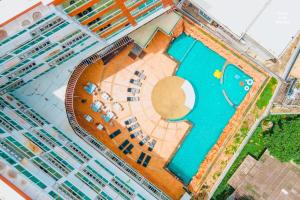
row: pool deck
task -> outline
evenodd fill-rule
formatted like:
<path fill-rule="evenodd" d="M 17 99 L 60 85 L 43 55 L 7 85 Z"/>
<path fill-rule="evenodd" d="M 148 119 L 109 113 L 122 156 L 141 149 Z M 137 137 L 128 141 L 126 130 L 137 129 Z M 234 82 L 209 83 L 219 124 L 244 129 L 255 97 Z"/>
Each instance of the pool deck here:
<path fill-rule="evenodd" d="M 101 62 L 90 65 L 84 72 L 79 79 L 75 89 L 74 100 L 74 106 L 76 117 L 80 125 L 90 133 L 102 142 L 120 157 L 127 162 L 144 176 L 174 199 L 180 199 L 184 192 L 183 183 L 164 168 L 179 147 L 191 127 L 190 123 L 185 121 L 177 122 L 169 122 L 163 119 L 155 110 L 151 101 L 151 95 L 153 88 L 159 80 L 175 74 L 178 63 L 172 59 L 165 53 L 172 38 L 159 31 L 154 37 L 148 46 L 145 50 L 146 54 L 143 58 L 131 59 L 128 55 L 133 45 L 128 46 L 112 59 L 109 63 L 105 65 Z M 206 33 L 198 26 L 184 19 L 173 32 L 173 36 L 177 36 L 184 32 L 199 40 L 207 46 L 225 58 L 227 63 L 235 64 L 254 79 L 254 84 L 220 136 L 218 141 L 212 148 L 201 165 L 198 172 L 193 178 L 188 187 L 193 193 L 197 193 L 206 173 L 216 158 L 218 153 L 230 135 L 236 128 L 240 126 L 241 120 L 256 97 L 260 90 L 262 84 L 265 80 L 267 76 L 262 72 L 257 70 L 241 59 L 242 56 L 227 47 Z M 157 142 L 152 152 L 147 150 L 148 145 L 141 146 L 138 144 L 141 138 L 130 139 L 130 134 L 126 128 L 124 121 L 131 117 L 136 117 L 140 126 L 137 130 L 142 130 L 144 134 L 157 141 Z M 105 122 L 99 113 L 91 111 L 91 105 L 94 100 L 99 100 L 103 102 L 107 108 L 113 110 L 113 103 L 118 102 L 123 106 L 123 111 L 115 111 L 117 118 L 110 123 Z M 142 84 L 140 88 L 128 83 L 130 79 L 138 79 L 134 74 L 135 69 L 139 71 L 143 70 L 146 76 L 146 80 L 141 80 Z M 135 163 L 142 151 L 153 157 L 152 158 L 147 168 Z M 132 153 L 125 155 L 118 148 L 121 143 L 127 139 L 134 145 Z M 83 87 L 89 82 L 95 83 L 100 90 L 91 95 L 87 94 Z M 122 133 L 113 139 L 108 138 L 109 134 L 118 129 L 121 129 Z M 101 91 L 107 92 L 113 99 L 112 101 L 105 100 L 100 96 Z M 127 92 L 128 87 L 140 89 L 140 93 L 133 95 Z M 96 128 L 96 123 L 102 123 L 107 130 L 101 131 Z M 128 102 L 125 98 L 130 97 L 140 97 L 139 101 Z M 84 118 L 85 113 L 89 115 L 93 118 L 93 122 L 87 122 Z M 86 99 L 86 102 L 82 102 L 81 99 Z"/>
<path fill-rule="evenodd" d="M 145 49 L 146 55 L 144 58 L 131 59 L 128 55 L 133 45 L 127 47 L 112 59 L 109 63 L 105 65 L 101 62 L 90 65 L 82 74 L 77 83 L 74 96 L 74 106 L 76 117 L 80 125 L 90 133 L 106 145 L 120 157 L 140 172 L 144 176 L 174 199 L 178 199 L 184 194 L 183 184 L 178 180 L 164 168 L 166 164 L 190 128 L 190 124 L 184 121 L 180 122 L 167 122 L 159 115 L 155 111 L 151 101 L 151 96 L 152 90 L 158 81 L 165 77 L 173 75 L 177 66 L 176 62 L 164 54 L 170 42 L 171 38 L 160 32 L 158 32 L 153 39 L 150 45 Z M 142 130 L 145 136 L 148 135 L 151 139 L 155 139 L 157 142 L 152 152 L 147 150 L 147 144 L 141 146 L 138 144 L 141 138 L 130 139 L 130 134 L 126 128 L 124 121 L 131 117 L 136 117 L 140 127 L 136 130 Z M 107 108 L 113 110 L 112 102 L 118 102 L 123 106 L 123 111 L 115 111 L 117 118 L 110 123 L 104 122 L 100 113 L 93 112 L 90 107 L 94 100 L 99 100 L 104 103 Z M 139 87 L 129 83 L 130 78 L 137 79 L 133 72 L 136 70 L 143 70 L 146 76 L 146 80 L 141 80 L 143 86 Z M 132 153 L 125 155 L 118 148 L 127 138 L 134 146 Z M 146 168 L 136 163 L 141 152 L 143 152 L 153 157 Z M 88 81 L 94 83 L 102 90 L 92 95 L 88 95 L 84 88 Z M 100 96 L 101 91 L 107 92 L 113 99 L 112 101 L 106 101 Z M 121 129 L 122 133 L 113 139 L 109 139 L 109 134 L 118 129 Z M 139 94 L 133 95 L 126 90 L 131 87 L 141 89 Z M 107 131 L 101 131 L 96 128 L 96 123 L 102 123 Z M 94 122 L 87 122 L 84 118 L 84 113 L 92 116 Z M 126 97 L 140 97 L 139 101 L 128 102 Z M 80 102 L 83 99 L 87 99 L 85 103 Z"/>

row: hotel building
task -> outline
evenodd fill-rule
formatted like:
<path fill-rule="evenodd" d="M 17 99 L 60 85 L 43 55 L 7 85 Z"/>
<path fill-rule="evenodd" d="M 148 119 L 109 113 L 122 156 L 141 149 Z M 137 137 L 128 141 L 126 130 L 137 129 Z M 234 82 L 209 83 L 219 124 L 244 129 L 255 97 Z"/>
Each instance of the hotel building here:
<path fill-rule="evenodd" d="M 71 72 L 81 63 L 88 62 L 108 56 L 112 52 L 132 41 L 127 34 L 170 9 L 172 4 L 172 0 L 65 0 L 45 1 L 33 0 L 25 2 L 19 0 L 1 0 L 0 5 L 1 16 L 0 21 L 0 154 L 0 177 L 13 188 L 19 188 L 24 199 L 143 199 L 169 199 L 169 197 L 132 168 L 91 135 L 85 137 L 85 142 L 76 134 L 87 135 L 85 131 L 79 127 L 74 131 L 70 126 L 65 111 L 64 104 L 65 88 Z M 40 79 L 53 80 L 47 83 L 49 97 L 36 89 L 31 95 L 17 89 L 35 86 Z M 21 100 L 20 96 L 29 98 L 35 96 L 38 100 L 29 105 Z M 52 107 L 44 107 L 43 102 L 48 102 Z"/>
<path fill-rule="evenodd" d="M 129 39 L 123 38 L 127 34 L 165 12 L 169 9 L 172 1 L 168 0 L 130 0 L 126 1 L 112 0 L 77 0 L 67 0 L 65 1 L 59 0 L 52 2 L 43 2 L 34 0 L 29 4 L 25 4 L 22 11 L 18 8 L 14 8 L 15 5 L 23 6 L 23 2 L 16 0 L 10 1 L 1 1 L 1 13 L 3 13 L 2 19 L 0 19 L 0 53 L 1 51 L 0 63 L 1 67 L 0 72 L 0 93 L 2 94 L 15 89 L 57 67 L 63 68 L 67 60 L 72 60 L 71 63 L 78 64 L 83 59 L 96 53 L 100 50 L 112 44 L 118 40 L 124 40 L 122 44 L 126 43 Z M 11 9 L 7 14 L 14 13 L 15 15 L 6 15 L 7 9 Z M 49 3 L 45 6 L 43 3 Z"/>

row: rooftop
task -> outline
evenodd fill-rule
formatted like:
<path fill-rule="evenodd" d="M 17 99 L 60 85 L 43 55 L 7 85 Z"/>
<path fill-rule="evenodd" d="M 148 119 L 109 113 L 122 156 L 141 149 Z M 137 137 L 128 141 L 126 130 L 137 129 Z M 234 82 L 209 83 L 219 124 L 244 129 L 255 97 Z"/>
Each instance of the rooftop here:
<path fill-rule="evenodd" d="M 204 10 L 216 21 L 224 25 L 228 28 L 239 37 L 243 35 L 258 14 L 264 7 L 268 0 L 253 0 L 249 1 L 231 0 L 224 1 L 222 0 L 189 0 L 196 5 L 200 7 Z"/>
<path fill-rule="evenodd" d="M 280 0 L 271 0 L 267 7 L 264 10 L 255 21 L 253 25 L 247 30 L 247 34 L 251 36 L 254 39 L 261 45 L 271 52 L 274 56 L 280 57 L 283 52 L 295 36 L 299 33 L 300 29 L 300 22 L 299 1 L 291 0 L 285 0 L 284 2 Z"/>
<path fill-rule="evenodd" d="M 152 41 L 145 50 L 146 54 L 143 58 L 134 60 L 128 56 L 128 55 L 134 45 L 128 46 L 113 58 L 110 62 L 105 65 L 101 62 L 96 63 L 88 66 L 78 80 L 75 88 L 74 99 L 74 107 L 76 118 L 81 127 L 82 127 L 104 144 L 120 157 L 136 169 L 149 180 L 175 199 L 179 199 L 184 192 L 182 183 L 168 172 L 164 168 L 168 161 L 187 132 L 190 125 L 183 121 L 177 123 L 167 122 L 155 111 L 151 102 L 151 92 L 156 83 L 162 78 L 173 74 L 177 65 L 175 61 L 168 57 L 164 52 L 172 38 L 161 32 L 157 32 Z M 143 167 L 142 164 L 137 164 L 137 161 L 142 152 L 152 157 L 147 167 Z M 137 76 L 133 74 L 137 70 L 142 71 L 146 78 L 140 81 L 141 87 L 130 83 L 130 79 L 137 80 Z M 126 155 L 119 148 L 127 139 L 133 146 L 132 152 Z M 83 87 L 89 82 L 95 84 L 99 87 L 93 95 L 88 94 Z M 142 146 L 138 143 L 142 138 L 150 137 L 147 143 L 155 140 L 156 142 L 152 151 L 148 151 L 148 144 Z M 92 110 L 91 107 L 94 102 L 101 102 L 103 111 L 99 113 Z M 109 122 L 103 117 L 103 113 L 111 111 L 115 114 L 116 118 Z M 135 117 L 138 127 L 133 128 L 134 122 L 126 126 L 125 121 Z M 121 132 L 118 137 L 110 138 L 109 136 L 119 128 Z M 128 91 L 129 88 L 134 88 L 139 90 L 134 94 Z M 103 93 L 107 93 L 112 99 L 112 101 L 103 97 Z M 139 100 L 127 101 L 127 97 L 133 97 L 141 99 Z M 101 130 L 97 129 L 98 124 L 104 125 L 105 130 Z M 112 105 L 120 104 L 122 109 L 117 109 Z M 128 136 L 133 133 L 137 134 L 134 139 Z M 91 116 L 92 122 L 86 119 L 86 115 Z M 81 99 L 86 99 L 86 102 L 82 103 Z M 135 129 L 130 132 L 129 127 Z M 172 188 L 168 187 L 171 183 Z M 140 129 L 142 132 L 137 133 Z"/>
<path fill-rule="evenodd" d="M 134 38 L 135 43 L 144 48 L 147 46 L 158 30 L 162 31 L 167 34 L 171 34 L 172 31 L 178 22 L 180 21 L 181 17 L 178 13 L 174 12 L 170 12 L 172 13 L 166 13 L 159 17 L 142 26 L 142 27 L 131 33 L 129 35 L 133 40 Z"/>
<path fill-rule="evenodd" d="M 1 190 L 0 199 L 9 199 L 20 200 L 29 199 L 27 195 L 26 195 L 11 183 L 5 178 L 0 175 L 0 186 Z"/>
<path fill-rule="evenodd" d="M 130 164 L 152 182 L 173 197 L 178 198 L 184 193 L 181 182 L 164 169 L 166 165 L 185 135 L 191 124 L 184 121 L 173 123 L 164 120 L 157 114 L 153 108 L 149 91 L 151 91 L 158 80 L 174 74 L 178 64 L 164 53 L 173 38 L 161 32 L 169 33 L 172 29 L 157 31 L 155 27 L 153 34 L 153 38 L 145 50 L 146 54 L 135 60 L 128 56 L 132 48 L 132 44 L 128 46 L 105 65 L 101 62 L 96 63 L 89 66 L 79 81 L 74 96 L 74 104 L 77 119 L 82 127 L 100 140 L 119 156 Z M 66 67 L 54 69 L 48 73 L 29 83 L 14 92 L 13 94 L 36 110 L 50 122 L 64 131 L 68 133 L 74 137 L 74 133 L 68 122 L 64 105 L 65 95 L 68 80 L 77 63 L 66 63 Z M 122 154 L 118 147 L 125 140 L 124 133 L 127 131 L 123 121 L 135 115 L 143 130 L 149 136 L 157 141 L 154 151 L 147 151 L 147 146 L 140 147 L 137 141 L 131 140 L 135 147 L 135 151 L 126 156 Z M 248 66 L 218 44 L 203 34 L 191 28 L 198 38 L 203 41 L 230 61 L 243 68 L 247 73 L 252 74 L 254 70 Z M 91 110 L 91 105 L 96 100 L 103 101 L 106 107 L 112 110 L 115 102 L 121 104 L 122 112 L 116 111 L 118 118 L 112 120 L 112 124 L 103 121 L 103 116 Z M 147 80 L 141 80 L 143 85 L 137 94 L 130 94 L 129 87 L 139 88 L 130 84 L 130 79 L 137 79 L 135 72 L 137 70 L 142 71 L 147 76 Z M 147 168 L 141 166 L 136 163 L 141 150 L 152 156 L 152 160 Z M 96 84 L 100 90 L 93 96 L 89 95 L 84 91 L 84 87 L 88 82 L 92 82 Z M 112 133 L 117 128 L 122 129 L 123 134 L 114 139 L 110 139 L 108 133 Z M 113 102 L 103 100 L 100 94 L 103 90 L 113 97 Z M 128 102 L 127 97 L 140 97 L 142 101 L 138 102 Z M 99 123 L 103 123 L 108 131 L 102 132 L 98 130 Z M 93 123 L 87 122 L 86 114 L 93 118 Z M 174 16 L 173 27 L 177 21 L 177 16 Z M 87 57 L 81 54 L 82 58 Z M 257 79 L 258 83 L 262 80 Z M 245 102 L 248 106 L 249 101 Z M 194 184 L 196 189 L 198 185 Z"/>
<path fill-rule="evenodd" d="M 245 33 L 250 36 L 262 46 L 271 52 L 275 56 L 279 57 L 293 38 L 300 30 L 300 22 L 299 2 L 294 0 L 288 0 L 284 1 L 278 0 L 254 0 L 250 1 L 230 0 L 225 1 L 219 0 L 189 0 L 204 10 L 217 22 L 228 28 L 238 37 L 242 37 Z M 273 41 L 276 37 L 276 42 Z"/>
<path fill-rule="evenodd" d="M 228 183 L 236 189 L 236 193 L 240 196 L 250 196 L 254 198 L 254 199 L 267 200 L 281 199 L 296 200 L 300 198 L 300 169 L 290 163 L 282 163 L 265 152 L 258 162 L 252 157 L 248 155 L 244 161 L 235 173 L 231 178 Z"/>
<path fill-rule="evenodd" d="M 44 3 L 49 3 L 52 1 L 50 0 L 25 0 L 27 1 L 21 0 L 1 0 L 0 3 L 0 14 L 1 12 L 0 19 L 0 26 L 4 25 L 9 22 L 13 20 L 17 17 L 26 12 L 32 9 L 43 2 Z"/>

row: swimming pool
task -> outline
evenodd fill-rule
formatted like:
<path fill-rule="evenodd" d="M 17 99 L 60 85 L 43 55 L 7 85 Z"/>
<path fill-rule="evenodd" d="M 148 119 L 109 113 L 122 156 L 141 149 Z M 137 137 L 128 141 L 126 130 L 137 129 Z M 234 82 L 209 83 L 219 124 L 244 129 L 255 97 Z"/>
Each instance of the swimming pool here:
<path fill-rule="evenodd" d="M 193 110 L 186 116 L 182 119 L 187 120 L 193 123 L 193 127 L 168 165 L 167 168 L 175 174 L 187 184 L 191 181 L 192 177 L 196 174 L 201 163 L 209 151 L 216 142 L 228 122 L 235 112 L 236 108 L 241 102 L 251 87 L 253 82 L 250 77 L 234 65 L 226 63 L 226 60 L 221 56 L 207 47 L 202 43 L 189 36 L 183 34 L 174 40 L 168 50 L 168 54 L 181 63 L 176 75 L 190 81 L 195 90 L 196 96 L 196 102 Z M 216 70 L 223 72 L 223 76 L 220 80 L 213 75 Z"/>

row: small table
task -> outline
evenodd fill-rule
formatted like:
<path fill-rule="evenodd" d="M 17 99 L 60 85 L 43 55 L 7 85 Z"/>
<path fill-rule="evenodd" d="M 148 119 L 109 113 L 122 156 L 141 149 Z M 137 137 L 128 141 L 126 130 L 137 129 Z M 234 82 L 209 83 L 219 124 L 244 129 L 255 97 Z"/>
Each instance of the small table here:
<path fill-rule="evenodd" d="M 99 130 L 103 130 L 104 129 L 103 125 L 99 123 L 97 126 L 98 131 Z"/>

